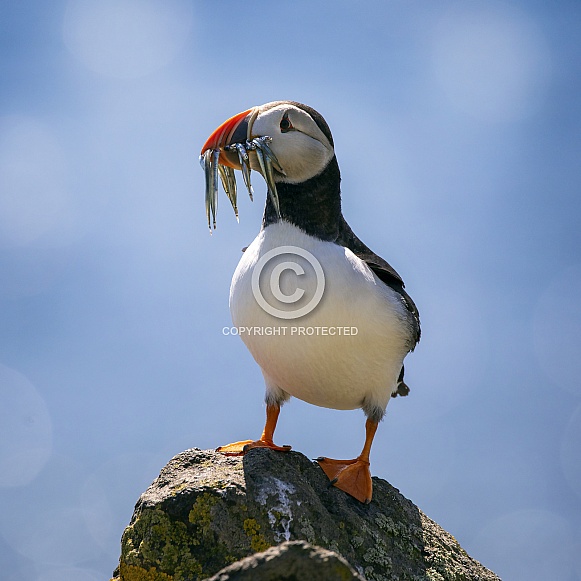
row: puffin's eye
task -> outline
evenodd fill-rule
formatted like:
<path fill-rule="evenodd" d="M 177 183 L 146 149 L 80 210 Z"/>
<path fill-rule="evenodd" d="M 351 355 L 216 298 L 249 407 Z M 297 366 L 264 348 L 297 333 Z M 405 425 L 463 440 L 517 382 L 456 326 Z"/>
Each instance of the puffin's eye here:
<path fill-rule="evenodd" d="M 288 113 L 285 113 L 282 118 L 280 124 L 280 128 L 282 133 L 286 133 L 294 128 L 288 117 Z"/>

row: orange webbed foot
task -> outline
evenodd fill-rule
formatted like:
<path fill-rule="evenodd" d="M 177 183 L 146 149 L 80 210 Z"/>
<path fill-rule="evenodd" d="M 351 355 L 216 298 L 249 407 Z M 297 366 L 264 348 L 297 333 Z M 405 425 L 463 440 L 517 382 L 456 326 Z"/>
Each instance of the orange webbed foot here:
<path fill-rule="evenodd" d="M 260 439 L 255 441 L 251 440 L 242 441 L 218 447 L 215 451 L 230 456 L 242 456 L 251 449 L 256 448 L 268 448 L 276 451 L 287 452 L 291 450 L 291 446 L 278 446 L 274 444 L 273 439 L 275 429 L 280 411 L 280 405 L 267 405 L 266 414 L 266 422 L 264 430 Z"/>
<path fill-rule="evenodd" d="M 368 504 L 372 498 L 372 481 L 369 466 L 369 462 L 359 458 L 351 460 L 337 460 L 321 457 L 316 460 L 330 480 L 332 484 L 363 503 Z"/>
<path fill-rule="evenodd" d="M 228 456 L 242 456 L 250 450 L 254 448 L 268 448 L 276 451 L 287 452 L 291 450 L 291 446 L 286 445 L 284 446 L 277 446 L 272 441 L 259 439 L 255 441 L 251 440 L 248 440 L 237 442 L 223 446 L 218 447 L 215 451 Z"/>
<path fill-rule="evenodd" d="M 218 452 L 228 456 L 240 456 L 244 455 L 244 447 L 254 442 L 251 440 L 246 440 L 229 444 L 216 448 L 216 452 Z"/>

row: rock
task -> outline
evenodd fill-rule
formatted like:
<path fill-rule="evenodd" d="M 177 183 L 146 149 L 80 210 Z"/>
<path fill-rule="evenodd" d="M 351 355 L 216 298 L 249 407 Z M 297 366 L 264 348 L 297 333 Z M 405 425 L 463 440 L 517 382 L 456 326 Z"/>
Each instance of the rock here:
<path fill-rule="evenodd" d="M 286 563 L 293 555 L 300 560 L 320 561 L 317 550 L 308 546 L 282 545 L 278 551 L 268 552 L 269 548 L 290 541 L 300 540 L 335 553 L 336 564 L 342 557 L 366 580 L 499 581 L 497 576 L 467 555 L 454 538 L 426 516 L 385 480 L 373 477 L 374 497 L 370 505 L 363 505 L 335 487 L 330 487 L 326 476 L 316 464 L 297 452 L 282 453 L 264 449 L 252 449 L 244 458 L 229 457 L 210 451 L 191 449 L 174 457 L 138 501 L 131 522 L 123 534 L 120 564 L 116 572 L 118 581 L 188 581 L 210 577 L 237 561 L 235 575 L 242 575 L 250 563 L 256 563 L 257 570 L 268 567 L 271 559 Z M 244 558 L 259 552 L 249 561 Z"/>
<path fill-rule="evenodd" d="M 303 541 L 290 541 L 271 548 L 261 553 L 257 553 L 223 569 L 207 581 L 279 581 L 283 579 L 290 579 L 316 581 L 365 581 L 338 553 L 310 545 Z"/>

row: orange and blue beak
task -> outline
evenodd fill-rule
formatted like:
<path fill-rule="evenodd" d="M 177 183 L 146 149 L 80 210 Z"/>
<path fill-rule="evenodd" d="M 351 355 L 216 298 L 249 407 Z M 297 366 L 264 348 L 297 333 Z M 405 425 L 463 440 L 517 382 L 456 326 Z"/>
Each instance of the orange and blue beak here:
<path fill-rule="evenodd" d="M 236 151 L 231 152 L 223 148 L 232 144 L 239 143 L 243 144 L 250 139 L 249 130 L 250 125 L 249 123 L 255 107 L 233 116 L 220 125 L 208 138 L 202 148 L 201 155 L 208 150 L 220 150 L 219 163 L 234 169 L 241 169 L 241 165 Z"/>

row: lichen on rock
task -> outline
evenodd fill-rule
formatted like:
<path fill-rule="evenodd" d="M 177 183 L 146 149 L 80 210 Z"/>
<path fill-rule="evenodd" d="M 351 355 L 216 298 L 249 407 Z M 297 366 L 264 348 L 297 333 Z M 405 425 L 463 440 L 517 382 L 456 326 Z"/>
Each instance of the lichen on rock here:
<path fill-rule="evenodd" d="M 138 501 L 131 521 L 123 535 L 120 565 L 116 573 L 120 581 L 190 581 L 209 577 L 239 560 L 291 541 L 304 541 L 340 555 L 352 568 L 369 581 L 395 580 L 400 581 L 498 581 L 498 577 L 468 556 L 452 536 L 445 532 L 385 480 L 374 478 L 374 500 L 365 506 L 329 484 L 321 469 L 301 454 L 293 452 L 283 454 L 266 449 L 254 449 L 242 458 L 231 458 L 209 451 L 191 449 L 173 458 Z M 316 555 L 310 549 L 300 550 L 295 547 L 283 555 Z"/>

